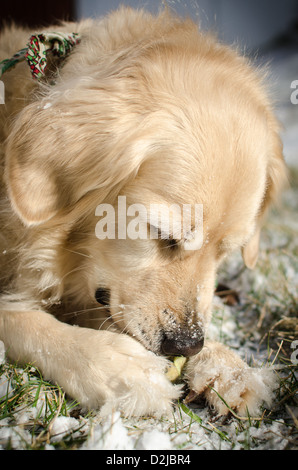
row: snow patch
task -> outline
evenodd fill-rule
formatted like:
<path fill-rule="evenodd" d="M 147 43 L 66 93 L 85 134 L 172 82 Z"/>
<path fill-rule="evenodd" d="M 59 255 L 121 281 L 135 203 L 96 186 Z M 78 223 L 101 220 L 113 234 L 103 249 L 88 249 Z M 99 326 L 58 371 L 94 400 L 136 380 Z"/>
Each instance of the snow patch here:
<path fill-rule="evenodd" d="M 95 428 L 91 430 L 90 436 L 83 446 L 82 445 L 82 450 L 131 450 L 134 448 L 134 444 L 133 439 L 129 436 L 128 431 L 124 426 L 119 412 L 115 412 L 109 416 L 104 420 L 102 424 L 98 424 Z"/>

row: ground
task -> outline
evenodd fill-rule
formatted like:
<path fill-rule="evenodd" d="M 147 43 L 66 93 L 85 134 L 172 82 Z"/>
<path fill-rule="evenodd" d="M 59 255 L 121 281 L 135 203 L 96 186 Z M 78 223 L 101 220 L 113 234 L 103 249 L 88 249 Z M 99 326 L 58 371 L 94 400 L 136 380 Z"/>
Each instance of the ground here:
<path fill-rule="evenodd" d="M 230 295 L 216 296 L 214 302 L 214 315 L 210 336 L 217 338 L 234 349 L 253 366 L 271 365 L 280 379 L 274 404 L 271 410 L 264 410 L 262 417 L 257 420 L 253 417 L 241 418 L 232 413 L 226 418 L 219 418 L 203 403 L 187 405 L 182 401 L 175 406 L 172 417 L 160 420 L 148 419 L 123 419 L 118 412 L 101 421 L 97 412 L 84 413 L 78 405 L 67 399 L 59 388 L 44 381 L 37 370 L 29 365 L 23 369 L 7 363 L 5 357 L 4 345 L 0 341 L 0 449 L 95 449 L 118 450 L 161 450 L 270 449 L 274 450 L 297 449 L 298 405 L 297 395 L 298 333 L 297 309 L 298 265 L 297 234 L 298 230 L 298 105 L 291 103 L 291 83 L 298 78 L 298 53 L 289 49 L 278 48 L 275 52 L 271 66 L 273 83 L 272 90 L 277 99 L 277 112 L 285 128 L 283 135 L 286 160 L 290 168 L 290 186 L 285 192 L 280 206 L 272 212 L 263 231 L 260 257 L 256 270 L 245 270 L 239 252 L 220 270 L 219 281 L 231 290 Z"/>

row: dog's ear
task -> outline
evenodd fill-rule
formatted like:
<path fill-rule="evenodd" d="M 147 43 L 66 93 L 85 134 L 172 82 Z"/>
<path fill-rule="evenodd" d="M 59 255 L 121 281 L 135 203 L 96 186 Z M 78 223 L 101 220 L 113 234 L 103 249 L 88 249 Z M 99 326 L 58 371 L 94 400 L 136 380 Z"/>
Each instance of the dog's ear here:
<path fill-rule="evenodd" d="M 116 115 L 112 117 L 107 113 L 116 112 L 101 91 L 90 97 L 78 96 L 74 99 L 50 101 L 42 100 L 27 106 L 17 118 L 7 141 L 5 175 L 9 196 L 14 210 L 26 225 L 38 225 L 47 221 L 57 214 L 71 211 L 75 204 L 91 191 L 98 190 L 98 204 L 102 201 L 116 185 L 126 181 L 132 174 L 137 172 L 144 156 L 144 145 L 137 144 L 137 139 L 128 131 L 129 113 L 126 120 L 122 117 L 122 124 L 116 121 L 120 117 Z M 134 133 L 137 126 L 131 126 Z"/>
<path fill-rule="evenodd" d="M 277 129 L 273 134 L 271 145 L 272 145 L 267 169 L 267 182 L 264 196 L 258 217 L 256 228 L 254 233 L 246 245 L 242 249 L 242 256 L 245 264 L 250 270 L 255 268 L 258 258 L 261 229 L 264 218 L 270 206 L 275 203 L 281 191 L 286 185 L 288 181 L 287 172 L 282 150 L 282 143 L 277 131 Z"/>
<path fill-rule="evenodd" d="M 258 259 L 259 251 L 259 245 L 260 239 L 261 227 L 259 226 L 256 230 L 255 232 L 248 242 L 242 249 L 242 257 L 245 264 L 249 269 L 254 269 L 256 265 Z"/>

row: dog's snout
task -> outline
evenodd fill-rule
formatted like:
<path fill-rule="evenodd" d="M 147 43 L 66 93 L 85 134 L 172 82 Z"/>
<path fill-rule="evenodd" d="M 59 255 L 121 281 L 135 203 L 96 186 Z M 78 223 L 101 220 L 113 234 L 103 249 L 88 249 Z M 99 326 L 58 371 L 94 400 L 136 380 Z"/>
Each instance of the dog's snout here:
<path fill-rule="evenodd" d="M 161 344 L 161 354 L 168 356 L 173 356 L 182 355 L 186 357 L 192 356 L 200 352 L 203 347 L 204 343 L 204 336 L 202 330 L 199 328 L 194 331 L 186 329 L 178 332 L 173 332 L 165 334 Z"/>

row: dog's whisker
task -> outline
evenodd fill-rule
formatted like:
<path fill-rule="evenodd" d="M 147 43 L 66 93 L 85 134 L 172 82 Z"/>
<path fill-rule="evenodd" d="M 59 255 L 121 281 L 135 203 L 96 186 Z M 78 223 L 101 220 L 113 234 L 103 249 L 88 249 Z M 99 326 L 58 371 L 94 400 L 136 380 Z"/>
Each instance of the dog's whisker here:
<path fill-rule="evenodd" d="M 102 327 L 104 323 L 109 320 L 110 320 L 115 324 L 121 321 L 122 321 L 123 317 L 122 319 L 122 313 L 124 312 L 119 312 L 119 313 L 112 316 L 113 315 L 109 315 L 106 319 L 106 321 L 101 325 Z M 116 315 L 120 319 L 115 320 Z"/>
<path fill-rule="evenodd" d="M 73 316 L 71 315 L 75 316 L 84 315 L 84 313 L 86 313 L 97 310 L 108 310 L 106 306 L 101 306 L 103 307 L 97 307 L 85 309 L 74 311 L 66 312 L 62 314 L 64 316 L 62 317 Z"/>
<path fill-rule="evenodd" d="M 71 270 L 64 274 L 62 278 L 61 277 L 61 282 L 63 282 L 68 275 L 69 277 L 69 275 L 74 273 L 75 272 L 82 271 L 86 269 L 86 267 L 84 266 L 79 266 L 77 267 L 72 270 Z"/>
<path fill-rule="evenodd" d="M 116 325 L 122 321 L 123 321 L 123 318 L 117 319 L 119 320 L 114 321 L 113 317 L 108 318 L 111 319 L 113 323 L 107 328 L 107 332 L 113 325 Z M 101 328 L 103 325 L 102 323 Z"/>
<path fill-rule="evenodd" d="M 112 315 L 108 315 L 103 323 L 101 324 L 100 328 L 101 330 L 103 326 L 107 321 L 111 320 L 114 323 L 117 323 L 117 320 L 116 322 L 114 321 L 114 317 L 116 317 L 121 316 L 123 312 L 122 311 L 117 313 L 116 313 Z"/>
<path fill-rule="evenodd" d="M 122 318 L 121 318 L 118 320 L 114 321 L 113 317 L 112 316 L 108 316 L 110 317 L 107 317 L 105 321 L 100 325 L 100 329 L 103 329 L 104 324 L 108 321 L 110 320 L 112 323 L 107 329 L 108 332 L 109 328 L 113 326 L 114 325 L 115 325 L 121 321 L 122 321 Z"/>
<path fill-rule="evenodd" d="M 85 309 L 67 312 L 63 313 L 62 315 L 64 318 L 73 316 L 78 317 L 78 316 L 82 316 L 86 313 L 93 312 L 91 311 L 105 310 L 109 311 L 109 305 L 105 306 L 101 306 L 89 308 L 85 308 Z M 99 320 L 103 319 L 107 319 L 107 320 L 112 318 L 110 314 L 108 317 L 96 317 L 92 319 L 88 318 L 88 321 L 92 320 L 96 321 L 95 320 L 99 319 Z M 122 315 L 122 311 L 113 314 L 113 318 Z M 118 305 L 122 307 L 125 306 L 123 305 L 125 304 Z"/>
<path fill-rule="evenodd" d="M 112 327 L 118 325 L 116 324 L 121 322 L 121 320 L 117 320 L 119 321 L 113 322 L 111 323 L 106 330 L 107 331 L 109 331 Z"/>
<path fill-rule="evenodd" d="M 71 253 L 72 253 L 85 257 L 92 259 L 95 258 L 91 255 L 87 255 L 89 254 L 82 253 L 78 251 L 72 250 L 68 248 L 63 247 L 65 248 L 63 249 Z"/>
<path fill-rule="evenodd" d="M 128 324 L 124 326 L 120 333 L 122 334 L 127 330 L 129 325 L 133 322 L 133 318 L 127 323 Z M 107 329 L 107 332 L 113 325 L 117 325 L 116 324 L 121 322 L 123 319 L 122 317 L 120 320 L 113 322 L 114 323 L 110 325 Z M 121 313 L 122 315 L 122 312 L 118 312 Z"/>
<path fill-rule="evenodd" d="M 133 319 L 132 319 L 127 323 L 129 324 L 125 325 L 121 332 L 121 334 L 126 333 L 128 333 L 128 329 L 129 325 L 133 322 Z"/>
<path fill-rule="evenodd" d="M 94 307 L 86 308 L 84 309 L 75 311 L 67 312 L 70 314 L 80 313 L 87 312 L 95 310 L 103 310 L 109 308 L 106 306 L 98 306 Z"/>
<path fill-rule="evenodd" d="M 88 318 L 88 322 L 95 322 L 103 320 L 107 320 L 107 318 L 105 317 L 96 317 L 92 318 Z M 108 320 L 110 318 L 109 316 Z"/>

